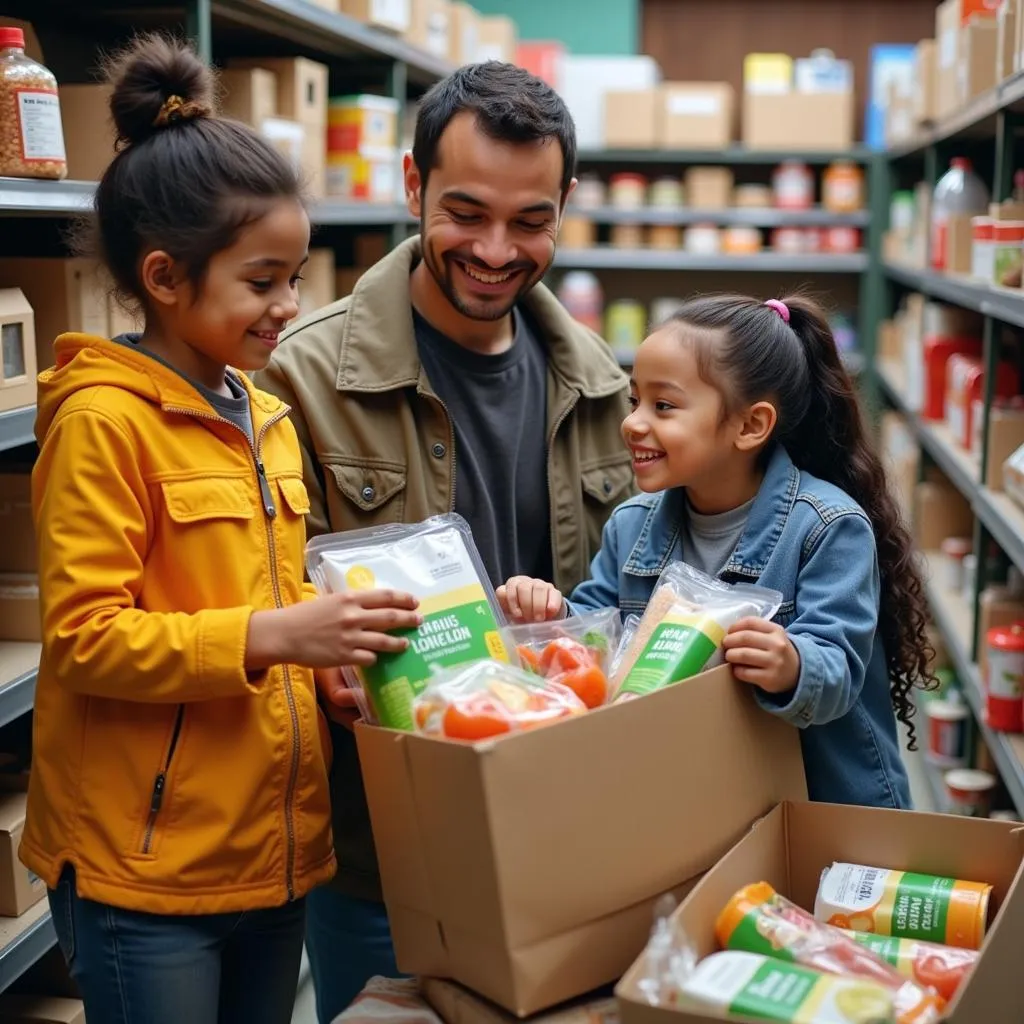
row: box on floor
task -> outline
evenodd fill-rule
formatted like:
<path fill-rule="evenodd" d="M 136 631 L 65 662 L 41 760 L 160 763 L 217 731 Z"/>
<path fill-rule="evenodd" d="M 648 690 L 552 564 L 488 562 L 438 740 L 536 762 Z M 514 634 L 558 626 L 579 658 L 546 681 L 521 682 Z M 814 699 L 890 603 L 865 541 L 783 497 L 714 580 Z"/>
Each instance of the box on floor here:
<path fill-rule="evenodd" d="M 0 1019 L 6 1024 L 86 1024 L 84 1006 L 81 1000 L 47 996 L 4 994 L 0 996 Z"/>
<path fill-rule="evenodd" d="M 725 666 L 656 693 L 550 726 L 471 746 L 360 724 L 356 734 L 399 969 L 406 973 L 454 979 L 519 1016 L 535 1013 L 616 980 L 645 945 L 654 902 L 667 891 L 683 892 L 718 860 L 755 820 L 782 799 L 805 799 L 806 789 L 797 730 L 757 708 L 747 687 L 737 684 Z M 585 772 L 579 767 L 603 765 L 615 750 L 616 771 Z M 717 737 L 713 763 L 708 762 L 706 737 Z"/>
<path fill-rule="evenodd" d="M 1017 1024 L 1024 1019 L 1024 985 L 1019 985 L 1020 951 L 1024 946 L 1024 832 L 1014 823 L 900 811 L 806 803 L 783 803 L 755 825 L 745 837 L 701 879 L 676 912 L 676 918 L 702 958 L 716 950 L 714 929 L 717 916 L 736 891 L 752 882 L 764 881 L 806 910 L 813 910 L 822 871 L 835 862 L 853 863 L 992 884 L 998 913 L 990 926 L 980 959 L 943 1018 L 949 1024 Z M 676 1010 L 652 1007 L 644 999 L 638 986 L 645 970 L 645 957 L 641 955 L 616 989 L 624 1024 L 707 1024 L 728 1019 L 724 1013 L 699 1007 Z"/>
<path fill-rule="evenodd" d="M 46 896 L 46 887 L 44 882 L 21 863 L 17 855 L 25 823 L 27 794 L 18 792 L 0 792 L 0 917 L 18 917 Z"/>

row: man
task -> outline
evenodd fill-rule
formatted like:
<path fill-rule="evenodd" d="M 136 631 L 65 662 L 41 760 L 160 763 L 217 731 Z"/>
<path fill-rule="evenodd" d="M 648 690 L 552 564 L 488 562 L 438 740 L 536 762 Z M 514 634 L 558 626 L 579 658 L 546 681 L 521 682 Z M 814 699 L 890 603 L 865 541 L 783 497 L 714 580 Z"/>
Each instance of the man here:
<path fill-rule="evenodd" d="M 431 89 L 421 105 L 412 153 L 404 167 L 408 207 L 420 223 L 420 237 L 404 242 L 361 278 L 352 294 L 291 327 L 258 383 L 288 402 L 304 451 L 310 534 L 418 520 L 453 510 L 467 519 L 493 584 L 519 573 L 553 581 L 565 592 L 586 575 L 608 513 L 633 490 L 630 462 L 618 432 L 629 405 L 626 381 L 603 341 L 571 319 L 540 281 L 552 264 L 559 223 L 575 181 L 575 131 L 570 115 L 558 95 L 537 78 L 511 65 L 494 62 L 464 67 Z M 321 1024 L 343 1011 L 372 974 L 396 975 L 354 739 L 339 723 L 352 714 L 350 696 L 337 679 L 320 682 L 322 701 L 332 709 L 334 835 L 341 865 L 336 880 L 309 899 L 307 939 Z"/>

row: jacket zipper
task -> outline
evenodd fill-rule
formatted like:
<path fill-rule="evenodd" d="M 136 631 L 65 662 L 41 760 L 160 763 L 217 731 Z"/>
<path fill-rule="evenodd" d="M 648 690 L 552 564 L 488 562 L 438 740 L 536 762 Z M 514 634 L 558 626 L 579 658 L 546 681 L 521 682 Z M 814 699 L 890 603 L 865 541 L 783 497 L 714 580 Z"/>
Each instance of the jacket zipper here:
<path fill-rule="evenodd" d="M 168 775 L 181 732 L 185 710 L 185 704 L 180 704 L 177 709 L 176 715 L 167 754 L 162 768 L 156 775 L 152 792 L 150 805 L 142 847 L 143 855 L 150 853 L 157 819 L 161 808 Z"/>
<path fill-rule="evenodd" d="M 265 516 L 273 593 L 276 608 L 283 608 L 276 554 L 276 542 L 272 525 L 277 512 L 261 456 L 263 438 L 270 427 L 286 417 L 290 409 L 286 407 L 264 422 L 253 441 L 243 429 L 225 418 L 199 410 L 166 406 L 166 411 L 227 424 L 237 430 L 246 439 L 251 452 Z M 300 725 L 289 666 L 282 665 L 285 692 L 292 728 L 292 747 L 290 769 L 285 798 L 285 819 L 287 838 L 286 888 L 288 901 L 292 902 L 295 898 L 294 878 L 296 851 L 296 833 L 294 821 L 294 799 L 301 754 Z"/>

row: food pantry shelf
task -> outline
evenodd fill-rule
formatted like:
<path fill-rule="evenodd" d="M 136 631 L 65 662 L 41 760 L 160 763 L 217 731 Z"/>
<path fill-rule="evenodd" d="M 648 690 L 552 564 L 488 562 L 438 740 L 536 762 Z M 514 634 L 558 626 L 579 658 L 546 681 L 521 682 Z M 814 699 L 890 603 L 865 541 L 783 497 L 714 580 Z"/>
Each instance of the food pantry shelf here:
<path fill-rule="evenodd" d="M 56 939 L 47 900 L 43 899 L 18 918 L 0 918 L 0 992 L 4 991 L 20 977 L 55 944 Z"/>
<path fill-rule="evenodd" d="M 714 150 L 663 150 L 627 149 L 583 150 L 577 155 L 580 163 L 626 164 L 630 165 L 655 164 L 721 164 L 734 165 L 743 164 L 765 166 L 773 165 L 789 160 L 798 160 L 807 164 L 826 165 L 835 161 L 850 161 L 867 164 L 875 156 L 874 152 L 864 147 L 857 147 L 849 151 L 813 152 L 752 150 L 741 146 L 735 146 L 724 149 Z"/>
<path fill-rule="evenodd" d="M 695 224 L 738 225 L 762 227 L 789 227 L 812 226 L 834 227 L 845 226 L 863 227 L 869 223 L 869 214 L 865 211 L 843 214 L 820 208 L 804 210 L 792 210 L 772 208 L 731 208 L 715 209 L 642 207 L 638 209 L 627 209 L 605 206 L 593 208 L 582 208 L 570 206 L 567 214 L 602 224 L 636 224 L 681 226 Z"/>
<path fill-rule="evenodd" d="M 54 181 L 0 177 L 0 214 L 11 216 L 64 216 L 77 214 L 89 209 L 96 186 L 94 182 L 66 180 Z"/>
<path fill-rule="evenodd" d="M 40 644 L 28 642 L 0 642 L 0 728 L 32 709 L 34 700 L 37 672 L 41 649 Z"/>
<path fill-rule="evenodd" d="M 559 267 L 597 270 L 698 271 L 812 273 L 860 273 L 867 267 L 868 256 L 862 252 L 845 255 L 790 255 L 772 252 L 764 252 L 747 255 L 703 254 L 674 250 L 638 249 L 621 249 L 608 246 L 575 249 L 562 247 L 556 251 L 554 264 Z"/>
<path fill-rule="evenodd" d="M 36 416 L 36 406 L 28 406 L 0 412 L 0 451 L 18 447 L 31 443 L 34 439 L 34 424 Z"/>
<path fill-rule="evenodd" d="M 350 225 L 379 225 L 414 224 L 415 220 L 404 205 L 397 204 L 353 203 L 326 199 L 315 202 L 310 212 L 311 221 L 317 226 Z"/>

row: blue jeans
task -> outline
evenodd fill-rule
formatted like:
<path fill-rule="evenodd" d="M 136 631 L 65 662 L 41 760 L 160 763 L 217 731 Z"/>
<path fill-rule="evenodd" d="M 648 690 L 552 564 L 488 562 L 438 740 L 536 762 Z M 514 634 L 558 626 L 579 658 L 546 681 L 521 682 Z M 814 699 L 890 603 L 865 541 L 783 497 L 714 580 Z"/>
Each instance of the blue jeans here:
<path fill-rule="evenodd" d="M 306 948 L 313 980 L 319 1024 L 329 1024 L 352 1003 L 371 977 L 397 978 L 398 973 L 385 906 L 379 903 L 356 899 L 323 887 L 312 891 L 307 898 Z"/>
<path fill-rule="evenodd" d="M 72 976 L 81 990 L 87 1018 L 100 1024 L 291 1024 L 302 952 L 305 911 L 303 900 L 268 910 L 196 916 L 160 915 L 129 911 L 84 899 L 76 895 L 74 869 L 66 868 L 55 890 L 49 891 L 49 901 L 58 941 Z"/>

